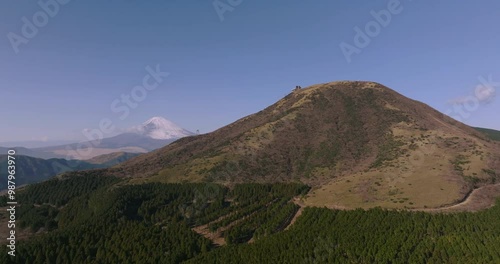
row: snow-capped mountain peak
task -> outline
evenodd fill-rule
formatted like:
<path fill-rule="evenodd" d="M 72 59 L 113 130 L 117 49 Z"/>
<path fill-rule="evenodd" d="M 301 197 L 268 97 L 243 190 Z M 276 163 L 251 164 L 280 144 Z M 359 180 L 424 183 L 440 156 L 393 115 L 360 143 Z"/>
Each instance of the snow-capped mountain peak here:
<path fill-rule="evenodd" d="M 143 123 L 139 126 L 132 128 L 132 132 L 136 133 L 155 139 L 162 139 L 160 140 L 181 138 L 187 136 L 195 134 L 180 127 L 174 123 L 162 117 L 153 117 Z"/>

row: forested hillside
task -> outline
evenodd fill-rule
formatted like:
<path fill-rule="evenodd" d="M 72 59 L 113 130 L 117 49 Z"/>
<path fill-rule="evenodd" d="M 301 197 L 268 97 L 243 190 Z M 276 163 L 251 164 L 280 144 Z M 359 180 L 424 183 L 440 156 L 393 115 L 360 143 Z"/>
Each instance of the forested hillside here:
<path fill-rule="evenodd" d="M 476 127 L 475 129 L 485 134 L 490 138 L 497 141 L 500 141 L 500 131 L 491 129 L 483 128 L 478 128 Z"/>
<path fill-rule="evenodd" d="M 187 263 L 335 263 L 500 263 L 500 226 L 498 222 L 500 215 L 500 206 L 496 205 L 493 209 L 477 213 L 433 214 L 418 212 L 402 212 L 379 209 L 344 211 L 316 208 L 306 208 L 302 215 L 290 230 L 266 238 L 251 244 L 232 246 L 216 249 L 209 253 L 198 256 Z"/>
<path fill-rule="evenodd" d="M 211 223 L 220 226 L 226 226 L 237 220 L 246 219 L 231 227 L 224 234 L 228 242 L 233 244 L 247 242 L 256 233 L 262 238 L 280 231 L 295 212 L 289 209 L 296 206 L 290 202 L 293 197 L 305 194 L 309 187 L 299 184 L 260 185 L 256 184 L 237 185 L 232 190 L 216 184 L 153 184 L 120 186 L 119 179 L 112 177 L 103 177 L 94 172 L 87 172 L 86 175 L 50 180 L 43 183 L 30 186 L 17 197 L 22 206 L 18 210 L 19 228 L 37 234 L 25 241 L 19 241 L 16 258 L 9 260 L 7 254 L 1 255 L 5 263 L 79 263 L 178 263 L 213 249 L 212 242 L 191 230 L 195 226 Z M 221 223 L 220 219 L 235 219 L 225 224 Z M 5 206 L 6 198 L 2 197 L 2 206 Z"/>
<path fill-rule="evenodd" d="M 500 263 L 500 224 L 500 206 L 476 213 L 434 214 L 420 212 L 392 211 L 380 209 L 343 211 L 318 208 L 306 208 L 298 219 L 288 230 L 283 231 L 297 211 L 298 206 L 292 202 L 294 197 L 300 199 L 310 188 L 300 184 L 240 184 L 230 188 L 210 183 L 123 185 L 123 179 L 99 176 L 97 172 L 85 172 L 80 176 L 55 179 L 30 186 L 18 195 L 18 200 L 21 205 L 18 209 L 19 231 L 31 233 L 31 238 L 18 242 L 16 258 L 11 258 L 6 254 L 1 254 L 0 263 L 180 263 L 186 261 L 190 263 L 455 263 Z M 194 231 L 201 226 L 206 227 L 210 234 L 221 234 L 226 246 L 217 246 L 210 240 Z M 1 205 L 5 206 L 6 198 L 2 197 Z"/>

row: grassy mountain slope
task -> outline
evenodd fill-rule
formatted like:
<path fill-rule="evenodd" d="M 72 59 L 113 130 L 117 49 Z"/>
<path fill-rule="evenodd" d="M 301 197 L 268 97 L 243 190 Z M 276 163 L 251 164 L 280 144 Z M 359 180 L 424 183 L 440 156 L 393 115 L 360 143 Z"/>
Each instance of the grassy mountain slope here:
<path fill-rule="evenodd" d="M 130 159 L 139 155 L 141 155 L 138 153 L 116 152 L 113 153 L 97 156 L 91 159 L 85 160 L 85 162 L 92 164 L 99 164 L 108 167 L 124 162 Z"/>
<path fill-rule="evenodd" d="M 453 120 L 424 104 L 407 98 L 380 84 L 371 82 L 334 82 L 312 86 L 291 93 L 276 103 L 257 113 L 241 119 L 212 133 L 181 139 L 164 148 L 130 160 L 109 173 L 116 175 L 136 177 L 131 182 L 183 182 L 212 181 L 220 183 L 299 181 L 315 186 L 305 204 L 327 206 L 368 207 L 379 206 L 400 208 L 436 207 L 459 202 L 475 187 L 495 182 L 500 170 L 499 144 L 488 140 L 485 135 L 457 121 Z"/>

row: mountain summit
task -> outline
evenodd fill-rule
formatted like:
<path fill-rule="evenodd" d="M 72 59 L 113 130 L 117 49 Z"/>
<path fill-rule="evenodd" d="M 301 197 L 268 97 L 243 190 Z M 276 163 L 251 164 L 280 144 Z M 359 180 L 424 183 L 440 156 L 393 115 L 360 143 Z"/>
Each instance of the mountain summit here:
<path fill-rule="evenodd" d="M 174 182 L 191 181 L 208 181 L 229 184 L 241 182 L 281 182 L 300 181 L 314 187 L 306 202 L 311 205 L 322 206 L 371 207 L 378 206 L 400 208 L 438 207 L 460 201 L 474 188 L 500 181 L 500 146 L 469 126 L 452 119 L 422 103 L 408 98 L 378 83 L 355 81 L 342 81 L 315 85 L 302 89 L 298 88 L 274 104 L 259 112 L 246 117 L 208 134 L 183 138 L 161 149 L 132 159 L 120 165 L 123 175 L 138 177 L 137 182 L 148 181 Z"/>
<path fill-rule="evenodd" d="M 174 123 L 162 117 L 153 117 L 146 121 L 140 125 L 132 128 L 131 131 L 132 132 L 155 139 L 163 140 L 172 139 L 182 138 L 182 137 L 194 135 L 195 134 L 180 127 Z"/>

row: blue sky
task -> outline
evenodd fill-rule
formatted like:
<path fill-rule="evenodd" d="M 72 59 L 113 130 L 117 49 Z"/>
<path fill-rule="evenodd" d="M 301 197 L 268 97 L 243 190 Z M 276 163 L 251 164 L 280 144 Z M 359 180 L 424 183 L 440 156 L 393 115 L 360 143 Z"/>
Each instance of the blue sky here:
<path fill-rule="evenodd" d="M 124 1 L 70 0 L 42 25 L 35 36 L 17 46 L 19 53 L 15 53 L 9 34 L 23 37 L 23 16 L 33 21 L 33 15 L 43 10 L 37 1 L 1 1 L 0 6 L 0 127 L 0 142 L 35 139 L 71 139 L 80 137 L 83 129 L 98 128 L 101 119 L 111 120 L 117 131 L 140 123 L 153 116 L 163 116 L 191 131 L 209 132 L 249 114 L 259 111 L 283 97 L 296 85 L 305 86 L 337 80 L 370 80 L 380 82 L 411 98 L 425 102 L 440 111 L 463 117 L 461 121 L 471 125 L 500 129 L 500 104 L 494 95 L 500 83 L 500 28 L 500 1 L 488 0 L 479 2 L 401 0 L 389 23 L 370 38 L 370 43 L 351 55 L 349 64 L 339 45 L 345 43 L 355 47 L 356 26 L 366 34 L 365 26 L 376 20 L 370 12 L 390 12 L 388 5 L 395 5 L 397 1 L 305 1 L 301 0 L 263 1 L 243 0 L 222 15 L 222 21 L 211 0 L 178 0 Z M 153 90 L 123 119 L 111 109 L 112 102 L 131 92 L 148 73 L 145 68 L 157 66 L 170 74 Z M 481 93 L 475 93 L 481 77 L 492 80 L 493 86 L 480 88 Z M 237 1 L 219 0 L 224 4 Z"/>

